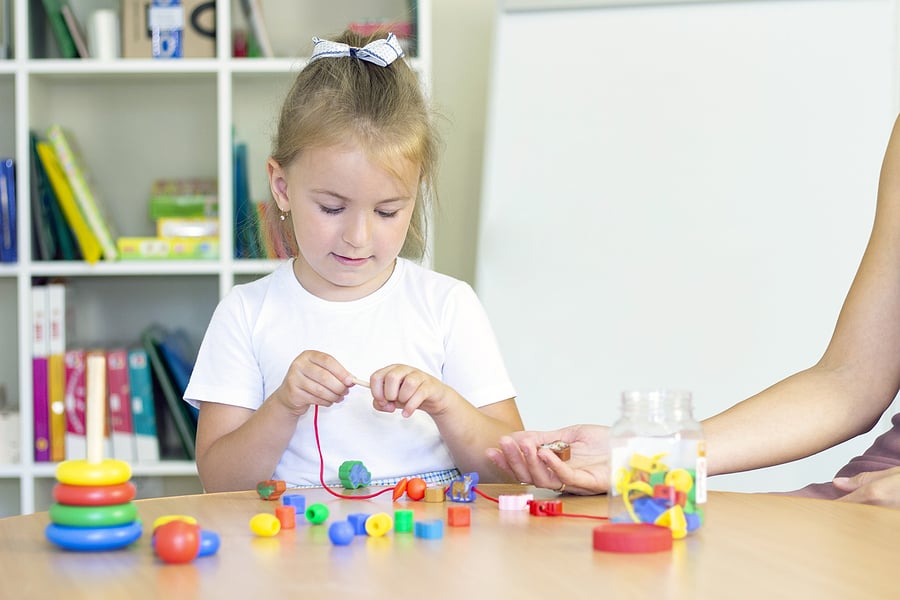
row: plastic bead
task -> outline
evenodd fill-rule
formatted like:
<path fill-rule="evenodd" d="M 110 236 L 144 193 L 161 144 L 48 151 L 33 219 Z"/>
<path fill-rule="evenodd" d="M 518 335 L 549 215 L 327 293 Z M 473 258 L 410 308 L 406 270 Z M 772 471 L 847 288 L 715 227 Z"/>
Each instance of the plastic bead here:
<path fill-rule="evenodd" d="M 61 504 L 83 506 L 97 506 L 126 503 L 134 499 L 136 495 L 136 487 L 129 481 L 121 484 L 101 486 L 84 486 L 59 483 L 54 486 L 53 493 L 54 499 Z"/>
<path fill-rule="evenodd" d="M 529 513 L 534 516 L 555 516 L 562 513 L 562 501 L 558 500 L 533 500 L 528 502 L 529 508 Z"/>
<path fill-rule="evenodd" d="M 394 513 L 394 531 L 397 533 L 409 533 L 413 532 L 414 524 L 414 511 L 407 509 L 397 510 Z M 443 498 L 443 493 L 441 495 Z"/>
<path fill-rule="evenodd" d="M 281 528 L 280 522 L 274 515 L 267 513 L 260 513 L 251 518 L 249 525 L 252 532 L 258 536 L 263 537 L 271 537 L 278 534 Z"/>
<path fill-rule="evenodd" d="M 315 524 L 320 524 L 326 521 L 329 515 L 329 510 L 327 506 L 320 503 L 309 505 L 305 512 L 305 516 L 308 522 Z"/>
<path fill-rule="evenodd" d="M 448 509 L 448 515 L 447 522 L 450 527 L 468 527 L 471 523 L 471 512 L 469 506 L 450 506 Z"/>
<path fill-rule="evenodd" d="M 280 523 L 281 529 L 294 529 L 296 526 L 296 512 L 294 508 L 295 507 L 282 505 L 275 508 L 275 515 Z"/>
<path fill-rule="evenodd" d="M 344 546 L 349 544 L 355 536 L 354 527 L 347 521 L 336 521 L 329 526 L 328 534 L 331 541 L 334 545 Z"/>
<path fill-rule="evenodd" d="M 533 494 L 501 494 L 498 498 L 498 509 L 501 510 L 515 511 L 528 510 L 529 506 L 529 502 L 533 500 Z"/>
<path fill-rule="evenodd" d="M 411 500 L 418 501 L 423 500 L 427 486 L 426 482 L 422 478 L 414 477 L 407 482 L 406 493 Z"/>
<path fill-rule="evenodd" d="M 69 460 L 59 463 L 56 472 L 56 478 L 60 483 L 78 486 L 105 486 L 116 485 L 127 482 L 131 477 L 131 468 L 129 464 L 121 460 L 105 459 L 98 463 L 90 463 L 85 460 Z"/>
<path fill-rule="evenodd" d="M 464 474 L 452 481 L 447 490 L 446 494 L 449 499 L 456 502 L 472 502 L 476 499 L 474 489 L 477 485 L 479 480 L 479 474 L 474 472 Z"/>
<path fill-rule="evenodd" d="M 365 525 L 366 531 L 370 537 L 381 537 L 390 531 L 393 525 L 391 517 L 385 513 L 378 513 L 371 516 L 366 520 Z"/>
<path fill-rule="evenodd" d="M 366 526 L 366 520 L 371 516 L 366 513 L 355 513 L 347 516 L 347 520 L 354 528 L 355 535 L 367 535 Z"/>
<path fill-rule="evenodd" d="M 154 551 L 159 558 L 168 564 L 183 564 L 191 561 L 198 556 L 201 544 L 201 532 L 199 526 L 180 520 L 172 520 L 158 527 L 155 531 L 153 537 L 153 543 Z"/>
<path fill-rule="evenodd" d="M 395 502 L 400 498 L 406 493 L 406 489 L 408 482 L 406 478 L 402 478 L 395 486 L 393 491 L 392 498 Z"/>
<path fill-rule="evenodd" d="M 305 513 L 306 507 L 306 499 L 304 495 L 300 494 L 286 494 L 282 496 L 283 505 L 292 506 L 295 510 L 296 513 Z"/>
<path fill-rule="evenodd" d="M 415 524 L 415 535 L 417 538 L 428 539 L 441 539 L 443 536 L 443 522 L 437 518 L 436 520 L 424 521 L 417 521 Z"/>
<path fill-rule="evenodd" d="M 140 522 L 136 521 L 122 526 L 92 528 L 72 527 L 51 523 L 45 528 L 45 536 L 52 543 L 67 550 L 88 552 L 113 550 L 125 547 L 138 540 L 142 533 L 142 526 Z"/>
<path fill-rule="evenodd" d="M 346 461 L 339 467 L 339 478 L 342 484 L 345 489 L 354 489 L 366 486 L 371 482 L 371 475 L 361 461 Z"/>
<path fill-rule="evenodd" d="M 135 504 L 129 503 L 104 506 L 77 506 L 54 503 L 49 508 L 49 517 L 52 522 L 60 525 L 76 527 L 110 527 L 124 525 L 133 522 L 137 519 L 137 510 Z"/>
<path fill-rule="evenodd" d="M 445 493 L 443 488 L 435 486 L 428 486 L 425 491 L 424 501 L 427 503 L 440 503 L 444 502 L 445 498 Z"/>
<path fill-rule="evenodd" d="M 201 557 L 213 555 L 217 552 L 221 544 L 220 537 L 217 533 L 208 530 L 200 529 L 200 540 L 199 551 L 197 556 Z"/>
<path fill-rule="evenodd" d="M 286 482 L 282 480 L 266 480 L 258 483 L 256 490 L 262 500 L 276 500 L 286 491 Z"/>

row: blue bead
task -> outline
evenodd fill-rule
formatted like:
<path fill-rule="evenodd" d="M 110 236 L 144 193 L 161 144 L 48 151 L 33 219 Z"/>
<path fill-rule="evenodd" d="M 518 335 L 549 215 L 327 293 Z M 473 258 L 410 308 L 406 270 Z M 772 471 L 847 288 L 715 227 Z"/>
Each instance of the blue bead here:
<path fill-rule="evenodd" d="M 343 546 L 349 544 L 355 536 L 354 526 L 349 521 L 334 521 L 329 527 L 328 534 L 331 541 L 334 545 L 339 545 Z"/>
<path fill-rule="evenodd" d="M 415 536 L 424 539 L 441 539 L 443 536 L 443 522 L 439 518 L 434 520 L 426 521 L 419 521 L 415 522 Z"/>
<path fill-rule="evenodd" d="M 297 514 L 305 513 L 306 507 L 306 499 L 304 495 L 300 494 L 290 494 L 288 495 L 283 495 L 282 498 L 283 505 L 293 506 Z"/>
<path fill-rule="evenodd" d="M 201 529 L 200 532 L 200 543 L 198 557 L 213 555 L 217 552 L 220 546 L 220 539 L 219 535 L 212 531 Z"/>
<path fill-rule="evenodd" d="M 365 513 L 355 513 L 347 515 L 347 521 L 350 522 L 354 529 L 356 535 L 367 535 L 365 524 L 370 515 Z"/>

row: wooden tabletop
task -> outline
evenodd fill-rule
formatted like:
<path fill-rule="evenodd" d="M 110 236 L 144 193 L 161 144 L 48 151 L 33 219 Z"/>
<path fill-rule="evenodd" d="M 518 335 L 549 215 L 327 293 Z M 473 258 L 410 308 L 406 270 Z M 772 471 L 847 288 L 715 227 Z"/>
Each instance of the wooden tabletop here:
<path fill-rule="evenodd" d="M 356 537 L 349 546 L 333 546 L 327 535 L 328 524 L 349 514 L 388 512 L 401 508 L 413 509 L 416 520 L 446 518 L 449 503 L 391 502 L 390 493 L 368 500 L 340 500 L 317 489 L 288 491 L 305 494 L 308 504 L 319 501 L 329 506 L 330 518 L 324 525 L 310 525 L 299 515 L 298 526 L 270 538 L 257 537 L 249 530 L 249 518 L 260 512 L 273 513 L 276 502 L 261 500 L 256 492 L 196 495 L 136 501 L 145 534 L 131 547 L 113 552 L 87 553 L 64 551 L 45 541 L 46 513 L 0 519 L 0 598 L 247 598 L 388 598 L 559 598 L 894 598 L 900 589 L 900 510 L 761 494 L 710 492 L 705 526 L 688 540 L 676 541 L 672 551 L 643 555 L 599 552 L 592 548 L 592 529 L 603 521 L 570 517 L 531 516 L 526 512 L 499 511 L 497 504 L 479 497 L 472 505 L 472 525 L 466 528 L 445 526 L 443 539 L 429 540 L 392 532 L 383 538 Z M 202 528 L 217 532 L 222 539 L 219 553 L 182 565 L 163 564 L 151 552 L 149 528 L 158 516 L 183 513 L 197 518 Z M 606 515 L 606 497 L 561 496 L 565 513 Z M 520 486 L 480 485 L 479 489 L 490 495 L 534 491 Z M 537 497 L 556 498 L 554 493 L 540 490 Z"/>

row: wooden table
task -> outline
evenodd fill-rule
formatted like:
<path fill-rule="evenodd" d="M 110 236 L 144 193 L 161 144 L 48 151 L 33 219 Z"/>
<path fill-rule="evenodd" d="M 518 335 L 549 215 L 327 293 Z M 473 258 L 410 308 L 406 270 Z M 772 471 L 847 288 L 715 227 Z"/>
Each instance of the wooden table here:
<path fill-rule="evenodd" d="M 713 598 L 892 598 L 900 596 L 900 510 L 762 494 L 710 493 L 706 524 L 694 537 L 676 542 L 672 552 L 637 555 L 597 552 L 592 549 L 592 529 L 602 521 L 565 517 L 536 517 L 524 512 L 499 511 L 496 504 L 479 497 L 472 505 L 472 527 L 445 527 L 442 540 L 427 540 L 393 532 L 382 538 L 356 537 L 349 546 L 333 546 L 327 535 L 327 524 L 348 514 L 387 512 L 400 508 L 413 508 L 416 520 L 444 518 L 449 505 L 402 500 L 392 505 L 389 493 L 370 500 L 339 500 L 319 489 L 288 491 L 328 505 L 332 515 L 324 525 L 310 525 L 300 516 L 297 528 L 268 539 L 254 536 L 249 529 L 249 518 L 260 512 L 273 512 L 275 504 L 249 492 L 174 497 L 137 501 L 146 533 L 128 549 L 102 553 L 79 553 L 60 550 L 44 539 L 47 512 L 0 519 L 0 598 L 110 598 L 136 600 L 143 598 L 391 598 Z M 148 529 L 156 518 L 170 513 L 196 516 L 202 526 L 221 535 L 220 552 L 185 565 L 166 565 L 153 556 Z M 562 496 L 565 513 L 606 514 L 606 497 Z M 520 486 L 481 485 L 479 489 L 492 496 L 530 491 Z M 554 493 L 540 490 L 537 497 L 556 497 Z"/>

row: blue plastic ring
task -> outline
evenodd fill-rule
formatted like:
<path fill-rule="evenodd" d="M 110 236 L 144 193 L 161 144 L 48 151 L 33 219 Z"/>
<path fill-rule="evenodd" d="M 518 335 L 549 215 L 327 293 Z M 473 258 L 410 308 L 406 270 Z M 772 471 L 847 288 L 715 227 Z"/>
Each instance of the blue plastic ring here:
<path fill-rule="evenodd" d="M 80 551 L 104 551 L 122 548 L 138 540 L 142 533 L 142 525 L 139 520 L 128 524 L 118 526 L 89 528 L 68 526 L 51 523 L 45 528 L 45 536 L 51 542 L 67 550 Z"/>

